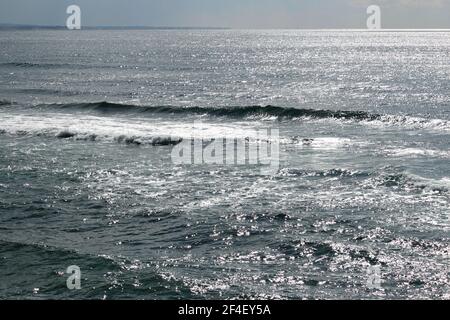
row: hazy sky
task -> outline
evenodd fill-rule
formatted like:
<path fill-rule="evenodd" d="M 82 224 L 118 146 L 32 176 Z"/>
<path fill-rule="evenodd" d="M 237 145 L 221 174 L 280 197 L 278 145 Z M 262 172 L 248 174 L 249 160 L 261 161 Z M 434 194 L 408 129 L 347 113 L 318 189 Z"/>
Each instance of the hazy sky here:
<path fill-rule="evenodd" d="M 366 7 L 371 4 L 379 4 L 382 10 L 382 28 L 450 28 L 450 0 L 71 0 L 0 0 L 0 23 L 51 25 L 64 25 L 67 17 L 66 7 L 71 4 L 80 5 L 82 12 L 82 26 L 163 26 L 257 28 L 366 28 Z"/>

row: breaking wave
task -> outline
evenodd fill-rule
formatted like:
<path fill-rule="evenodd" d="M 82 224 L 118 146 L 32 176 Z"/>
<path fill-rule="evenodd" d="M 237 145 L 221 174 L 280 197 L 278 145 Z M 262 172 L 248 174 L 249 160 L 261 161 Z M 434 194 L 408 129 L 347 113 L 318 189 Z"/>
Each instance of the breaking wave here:
<path fill-rule="evenodd" d="M 277 120 L 337 120 L 345 122 L 361 123 L 386 126 L 384 125 L 400 126 L 415 129 L 426 129 L 450 131 L 450 121 L 442 119 L 432 119 L 402 115 L 392 115 L 372 113 L 364 111 L 332 110 L 305 109 L 293 108 L 287 108 L 269 105 L 267 106 L 240 106 L 218 107 L 202 107 L 190 106 L 186 107 L 176 106 L 145 106 L 104 102 L 96 103 L 79 103 L 42 105 L 36 106 L 37 108 L 93 112 L 105 114 L 127 114 L 152 115 L 156 114 L 183 115 L 203 115 L 215 117 L 224 117 L 242 119 L 265 119 L 269 118 Z"/>
<path fill-rule="evenodd" d="M 253 117 L 266 117 L 271 116 L 280 119 L 284 118 L 289 119 L 305 117 L 318 118 L 353 119 L 362 120 L 375 120 L 380 118 L 380 115 L 372 114 L 362 111 L 342 111 L 322 110 L 308 109 L 286 108 L 268 105 L 269 106 L 242 106 L 220 107 L 188 107 L 166 106 L 145 106 L 122 104 L 103 102 L 98 103 L 70 104 L 59 104 L 47 105 L 53 107 L 58 107 L 63 109 L 88 110 L 106 113 L 152 113 L 175 114 L 193 114 L 217 116 L 222 116 L 238 118 Z"/>

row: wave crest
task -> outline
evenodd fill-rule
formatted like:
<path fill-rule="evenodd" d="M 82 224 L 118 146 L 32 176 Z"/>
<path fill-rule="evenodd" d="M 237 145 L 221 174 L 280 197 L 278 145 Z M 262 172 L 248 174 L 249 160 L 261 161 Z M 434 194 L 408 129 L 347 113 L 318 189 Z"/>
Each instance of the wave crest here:
<path fill-rule="evenodd" d="M 329 110 L 294 108 L 288 108 L 269 105 L 265 106 L 230 106 L 226 107 L 170 106 L 146 106 L 105 102 L 97 102 L 93 103 L 80 103 L 62 104 L 40 105 L 41 108 L 53 108 L 63 110 L 70 110 L 92 112 L 107 114 L 134 114 L 145 115 L 162 114 L 177 115 L 181 116 L 186 115 L 198 115 L 216 117 L 222 117 L 242 119 L 250 118 L 255 120 L 271 118 L 277 120 L 336 120 L 345 122 L 366 124 L 384 126 L 388 125 L 405 127 L 413 129 L 426 129 L 450 131 L 450 121 L 442 119 L 433 119 L 409 116 L 405 115 L 393 115 L 372 113 L 365 111 L 339 110 Z"/>

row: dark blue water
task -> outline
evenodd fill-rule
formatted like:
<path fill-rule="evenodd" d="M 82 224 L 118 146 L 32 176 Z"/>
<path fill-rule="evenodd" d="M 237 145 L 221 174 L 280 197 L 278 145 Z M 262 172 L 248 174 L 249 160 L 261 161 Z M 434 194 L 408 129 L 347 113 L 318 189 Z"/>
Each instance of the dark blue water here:
<path fill-rule="evenodd" d="M 1 31 L 0 38 L 0 299 L 28 298 L 161 299 L 177 298 L 380 299 L 416 298 L 449 300 L 450 188 L 450 34 L 443 32 L 259 31 Z M 280 166 L 271 175 L 261 174 L 261 165 L 176 164 L 171 156 L 174 146 L 190 138 L 191 129 L 202 121 L 201 139 L 217 139 L 227 135 L 255 143 L 255 129 L 279 129 Z M 74 264 L 82 270 L 82 290 L 67 290 L 65 269 Z M 369 284 L 371 269 L 378 267 L 380 283 L 374 287 Z"/>

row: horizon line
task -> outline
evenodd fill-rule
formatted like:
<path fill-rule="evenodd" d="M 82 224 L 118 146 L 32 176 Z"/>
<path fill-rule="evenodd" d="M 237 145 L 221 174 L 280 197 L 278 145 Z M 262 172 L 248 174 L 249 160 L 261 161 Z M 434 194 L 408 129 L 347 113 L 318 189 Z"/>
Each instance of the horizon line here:
<path fill-rule="evenodd" d="M 92 30 L 110 29 L 109 30 L 165 30 L 180 30 L 184 29 L 199 30 L 270 30 L 294 30 L 317 31 L 372 31 L 370 32 L 395 31 L 450 31 L 450 28 L 384 28 L 378 29 L 356 28 L 312 28 L 290 27 L 261 28 L 257 27 L 252 28 L 242 27 L 232 27 L 210 26 L 131 26 L 95 26 L 89 25 L 87 26 L 82 26 L 80 30 L 70 30 L 73 31 Z M 0 23 L 0 29 L 44 29 L 67 30 L 67 27 L 63 25 L 34 25 L 22 24 Z"/>

